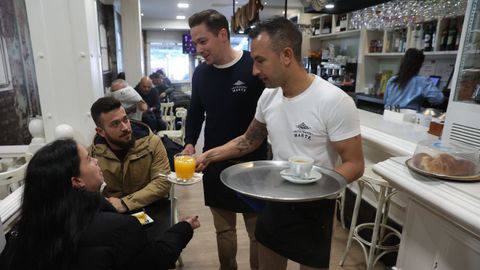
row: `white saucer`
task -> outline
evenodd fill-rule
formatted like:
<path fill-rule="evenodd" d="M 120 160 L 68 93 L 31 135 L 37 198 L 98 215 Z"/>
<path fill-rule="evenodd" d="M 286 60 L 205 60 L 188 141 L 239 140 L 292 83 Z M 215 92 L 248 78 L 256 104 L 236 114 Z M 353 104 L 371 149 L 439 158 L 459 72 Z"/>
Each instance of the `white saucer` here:
<path fill-rule="evenodd" d="M 306 184 L 315 182 L 321 179 L 322 175 L 320 172 L 313 170 L 311 172 L 309 176 L 309 178 L 313 178 L 314 179 L 303 180 L 305 179 L 298 178 L 294 176 L 289 175 L 290 173 L 289 169 L 285 169 L 279 172 L 282 178 L 293 183 L 300 184 Z"/>
<path fill-rule="evenodd" d="M 170 172 L 170 173 L 167 178 L 171 182 L 180 185 L 192 185 L 202 180 L 203 178 L 203 174 L 201 173 L 194 173 L 193 177 L 190 179 L 184 181 L 177 178 L 175 172 Z"/>

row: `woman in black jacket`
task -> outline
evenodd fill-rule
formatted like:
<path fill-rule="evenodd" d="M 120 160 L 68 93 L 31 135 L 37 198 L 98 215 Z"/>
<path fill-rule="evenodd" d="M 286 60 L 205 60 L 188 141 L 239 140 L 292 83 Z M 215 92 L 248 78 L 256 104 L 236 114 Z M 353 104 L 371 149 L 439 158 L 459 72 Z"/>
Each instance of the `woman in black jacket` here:
<path fill-rule="evenodd" d="M 154 269 L 167 269 L 173 266 L 182 250 L 193 236 L 193 229 L 200 227 L 197 217 L 189 217 L 178 223 L 165 232 L 162 237 L 150 242 L 145 231 L 136 218 L 128 215 L 117 214 L 113 207 L 98 192 L 103 182 L 103 176 L 96 159 L 89 157 L 86 149 L 72 140 L 56 140 L 39 150 L 29 162 L 26 173 L 21 219 L 18 225 L 18 232 L 10 240 L 2 256 L 1 269 L 130 269 L 145 269 L 150 266 Z"/>

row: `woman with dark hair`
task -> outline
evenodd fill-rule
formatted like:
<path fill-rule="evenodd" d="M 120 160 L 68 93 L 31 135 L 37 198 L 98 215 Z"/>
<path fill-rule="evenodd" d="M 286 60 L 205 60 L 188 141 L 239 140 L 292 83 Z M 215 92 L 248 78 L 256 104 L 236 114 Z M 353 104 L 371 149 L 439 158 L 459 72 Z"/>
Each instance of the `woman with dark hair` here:
<path fill-rule="evenodd" d="M 425 58 L 423 51 L 412 48 L 407 50 L 403 58 L 397 75 L 392 77 L 388 82 L 384 96 L 385 109 L 397 106 L 401 108 L 413 109 L 418 111 L 425 100 L 427 100 L 432 104 L 441 104 L 444 99 L 442 92 L 436 87 L 430 79 L 419 75 L 418 74 Z"/>
<path fill-rule="evenodd" d="M 39 269 L 144 269 L 149 266 L 153 269 L 167 269 L 173 265 L 183 249 L 192 237 L 194 229 L 200 226 L 196 217 L 189 217 L 178 223 L 165 232 L 163 236 L 150 243 L 146 233 L 137 219 L 129 215 L 118 214 L 113 207 L 100 195 L 99 190 L 103 182 L 103 176 L 96 159 L 89 157 L 86 149 L 71 139 L 54 141 L 40 149 L 29 162 L 26 173 L 21 216 L 18 226 L 18 230 L 11 238 L 1 258 L 0 269 L 30 270 Z"/>

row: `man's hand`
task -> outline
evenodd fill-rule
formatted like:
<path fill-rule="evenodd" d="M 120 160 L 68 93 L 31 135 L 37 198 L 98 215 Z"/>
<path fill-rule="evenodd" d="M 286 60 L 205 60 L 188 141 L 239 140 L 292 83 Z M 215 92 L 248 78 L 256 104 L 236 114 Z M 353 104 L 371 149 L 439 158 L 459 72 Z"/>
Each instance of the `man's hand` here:
<path fill-rule="evenodd" d="M 124 213 L 128 211 L 127 207 L 125 205 L 122 201 L 121 199 L 113 197 L 108 197 L 107 199 L 117 211 L 119 213 Z"/>
<path fill-rule="evenodd" d="M 195 170 L 196 172 L 200 172 L 204 170 L 208 165 L 209 162 L 207 160 L 208 151 L 206 152 L 201 154 L 195 157 L 196 162 L 196 166 Z"/>
<path fill-rule="evenodd" d="M 189 216 L 181 219 L 181 221 L 184 221 L 189 223 L 194 230 L 200 227 L 200 223 L 198 219 L 198 216 Z"/>
<path fill-rule="evenodd" d="M 182 152 L 184 154 L 192 155 L 195 154 L 196 151 L 194 146 L 191 144 L 187 144 Z"/>

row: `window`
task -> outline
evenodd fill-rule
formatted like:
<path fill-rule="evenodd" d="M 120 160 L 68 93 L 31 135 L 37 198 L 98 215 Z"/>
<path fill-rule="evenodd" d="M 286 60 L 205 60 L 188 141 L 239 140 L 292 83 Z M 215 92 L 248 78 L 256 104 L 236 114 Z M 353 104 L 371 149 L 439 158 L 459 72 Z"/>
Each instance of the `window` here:
<path fill-rule="evenodd" d="M 152 72 L 153 72 L 159 69 L 163 69 L 169 79 L 173 82 L 184 82 L 190 80 L 190 75 L 189 68 L 190 64 L 189 55 L 183 53 L 182 43 L 150 43 L 150 67 Z"/>

